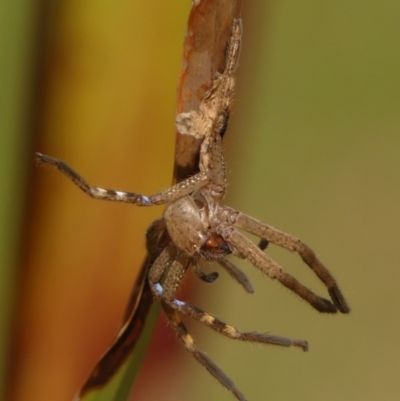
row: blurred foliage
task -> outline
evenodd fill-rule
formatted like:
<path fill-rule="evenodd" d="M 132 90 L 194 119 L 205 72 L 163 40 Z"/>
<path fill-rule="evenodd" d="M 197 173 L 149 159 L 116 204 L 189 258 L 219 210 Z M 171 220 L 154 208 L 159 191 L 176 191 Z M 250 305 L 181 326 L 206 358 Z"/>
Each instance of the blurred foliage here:
<path fill-rule="evenodd" d="M 23 234 L 22 224 L 25 190 L 27 184 L 28 168 L 27 157 L 30 141 L 27 131 L 30 118 L 29 104 L 33 90 L 32 76 L 34 55 L 32 49 L 32 35 L 37 19 L 37 14 L 29 2 L 18 0 L 12 2 L 1 2 L 0 8 L 0 161 L 0 311 L 0 398 L 4 399 L 11 335 L 10 329 L 15 297 L 15 291 L 17 276 L 17 270 L 21 241 Z"/>
<path fill-rule="evenodd" d="M 149 312 L 140 337 L 137 342 L 133 351 L 119 368 L 117 372 L 103 385 L 86 393 L 81 397 L 80 396 L 79 401 L 123 401 L 128 400 L 131 393 L 132 388 L 135 384 L 138 375 L 146 352 L 156 324 L 161 308 L 159 304 L 154 302 Z"/>

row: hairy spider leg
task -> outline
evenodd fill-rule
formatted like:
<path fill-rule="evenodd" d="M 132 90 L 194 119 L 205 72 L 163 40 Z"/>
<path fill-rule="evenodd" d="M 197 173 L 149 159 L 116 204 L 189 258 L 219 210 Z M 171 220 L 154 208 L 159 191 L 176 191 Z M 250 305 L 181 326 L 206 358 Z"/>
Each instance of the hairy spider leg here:
<path fill-rule="evenodd" d="M 335 279 L 328 270 L 319 260 L 313 251 L 299 239 L 289 234 L 283 232 L 248 215 L 236 212 L 228 207 L 223 208 L 234 215 L 233 220 L 234 225 L 245 230 L 274 244 L 292 252 L 296 252 L 301 258 L 311 269 L 316 275 L 325 285 L 332 300 L 338 310 L 343 313 L 349 313 L 350 309 Z"/>
<path fill-rule="evenodd" d="M 240 284 L 242 285 L 246 292 L 250 293 L 254 293 L 254 289 L 250 281 L 241 269 L 240 269 L 233 263 L 228 259 L 225 257 L 220 258 L 216 261 L 228 272 L 228 274 Z"/>
<path fill-rule="evenodd" d="M 225 388 L 229 391 L 240 401 L 247 401 L 247 399 L 242 392 L 238 389 L 234 383 L 204 352 L 199 350 L 193 338 L 189 333 L 178 313 L 172 309 L 169 305 L 162 301 L 160 301 L 164 311 L 168 319 L 178 338 L 182 343 L 187 351 L 221 384 Z"/>
<path fill-rule="evenodd" d="M 154 263 L 149 275 L 149 281 L 153 294 L 160 303 L 178 337 L 184 345 L 187 351 L 199 362 L 226 388 L 230 391 L 240 400 L 245 400 L 244 396 L 229 378 L 213 361 L 200 351 L 178 314 L 182 314 L 190 317 L 202 323 L 216 331 L 230 338 L 235 339 L 284 346 L 296 346 L 301 348 L 305 351 L 308 351 L 308 342 L 301 340 L 293 340 L 289 338 L 279 336 L 275 336 L 268 333 L 248 332 L 241 332 L 211 315 L 192 305 L 173 298 L 175 292 L 181 282 L 189 262 L 188 257 L 183 256 L 173 260 L 173 255 L 169 254 L 172 246 L 169 245 L 160 255 Z M 164 282 L 162 286 L 160 280 L 164 277 Z"/>
<path fill-rule="evenodd" d="M 173 256 L 170 254 L 173 247 L 172 242 L 163 250 L 152 266 L 149 273 L 149 283 L 154 296 L 159 301 L 166 316 L 177 336 L 187 350 L 200 364 L 206 368 L 209 373 L 225 388 L 229 391 L 240 401 L 248 401 L 243 393 L 237 388 L 233 382 L 206 354 L 199 350 L 193 338 L 189 333 L 178 313 L 165 302 L 165 296 L 168 295 L 172 298 L 174 290 L 179 286 L 186 268 L 184 260 L 183 264 L 179 259 L 172 260 Z M 164 289 L 159 283 L 164 273 L 166 274 L 165 280 L 170 281 L 164 293 Z M 172 262 L 170 270 L 166 273 L 166 271 Z"/>
<path fill-rule="evenodd" d="M 304 340 L 291 339 L 287 337 L 254 331 L 250 332 L 242 332 L 230 325 L 222 321 L 210 314 L 192 304 L 175 299 L 168 299 L 164 298 L 164 302 L 168 303 L 168 305 L 179 313 L 190 317 L 193 319 L 202 323 L 208 327 L 229 338 L 239 340 L 246 341 L 289 347 L 293 346 L 301 348 L 304 351 L 308 351 L 308 342 Z M 162 291 L 161 287 L 157 287 L 159 291 Z"/>
<path fill-rule="evenodd" d="M 337 307 L 328 300 L 315 294 L 296 279 L 284 271 L 280 265 L 270 258 L 258 247 L 250 240 L 232 227 L 228 226 L 225 227 L 221 226 L 217 229 L 223 237 L 235 248 L 239 257 L 248 259 L 252 264 L 270 277 L 270 278 L 278 280 L 283 285 L 291 290 L 306 301 L 317 310 L 320 312 L 331 313 L 337 313 Z"/>
<path fill-rule="evenodd" d="M 85 193 L 95 199 L 132 203 L 138 206 L 147 206 L 160 205 L 175 201 L 201 188 L 209 182 L 207 175 L 203 173 L 199 173 L 164 190 L 149 196 L 142 195 L 137 193 L 121 191 L 92 186 L 79 174 L 64 162 L 60 160 L 40 153 L 36 153 L 36 162 L 39 164 L 47 164 L 55 167 L 66 176 Z"/>

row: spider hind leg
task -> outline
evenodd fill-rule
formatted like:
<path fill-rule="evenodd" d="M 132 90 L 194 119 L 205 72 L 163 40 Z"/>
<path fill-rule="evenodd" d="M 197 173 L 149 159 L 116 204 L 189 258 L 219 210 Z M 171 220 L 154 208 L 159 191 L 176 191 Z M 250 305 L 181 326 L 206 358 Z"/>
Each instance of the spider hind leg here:
<path fill-rule="evenodd" d="M 180 317 L 179 314 L 166 303 L 161 301 L 162 308 L 166 314 L 167 318 L 175 332 L 178 338 L 183 344 L 185 348 L 201 365 L 205 367 L 208 372 L 225 388 L 229 391 L 240 401 L 247 401 L 247 400 L 243 393 L 238 389 L 234 383 L 204 352 L 199 350 L 193 338 L 188 331 Z"/>
<path fill-rule="evenodd" d="M 174 299 L 164 299 L 164 302 L 178 313 L 192 318 L 219 333 L 229 338 L 239 340 L 288 347 L 292 346 L 301 348 L 304 351 L 308 351 L 308 342 L 304 340 L 292 339 L 287 337 L 275 335 L 268 333 L 254 331 L 250 332 L 243 332 L 211 315 L 199 308 L 189 303 Z"/>

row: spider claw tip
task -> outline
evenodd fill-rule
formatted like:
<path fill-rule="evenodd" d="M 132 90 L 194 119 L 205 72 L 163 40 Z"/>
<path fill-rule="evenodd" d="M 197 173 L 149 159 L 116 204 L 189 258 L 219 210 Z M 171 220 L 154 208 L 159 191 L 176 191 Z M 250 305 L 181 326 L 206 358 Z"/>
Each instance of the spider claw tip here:
<path fill-rule="evenodd" d="M 333 287 L 328 289 L 329 294 L 333 302 L 336 307 L 340 312 L 345 314 L 350 312 L 350 308 L 347 303 L 343 295 L 337 285 Z"/>

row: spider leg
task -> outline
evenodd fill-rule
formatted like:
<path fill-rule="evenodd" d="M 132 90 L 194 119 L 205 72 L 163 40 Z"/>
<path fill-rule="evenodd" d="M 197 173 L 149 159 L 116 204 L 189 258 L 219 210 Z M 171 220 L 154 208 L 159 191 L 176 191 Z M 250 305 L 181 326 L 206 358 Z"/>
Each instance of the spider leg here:
<path fill-rule="evenodd" d="M 278 345 L 287 347 L 292 346 L 301 347 L 304 351 L 308 350 L 308 342 L 301 340 L 295 340 L 285 337 L 273 335 L 268 333 L 250 332 L 241 332 L 235 328 L 206 313 L 197 307 L 173 298 L 177 287 L 181 282 L 189 261 L 188 257 L 184 255 L 180 255 L 173 261 L 162 286 L 160 281 L 165 270 L 163 266 L 171 260 L 164 250 L 151 268 L 151 275 L 149 275 L 149 281 L 153 294 L 161 303 L 166 305 L 177 312 L 190 317 L 202 323 L 216 331 L 232 339 Z M 256 247 L 261 253 L 263 252 Z"/>
<path fill-rule="evenodd" d="M 252 264 L 273 279 L 277 279 L 278 281 L 301 297 L 317 310 L 321 312 L 330 313 L 336 313 L 338 308 L 330 301 L 315 294 L 293 277 L 284 271 L 279 264 L 271 259 L 250 240 L 238 231 L 229 226 L 224 227 L 220 226 L 221 234 L 237 251 L 238 256 L 248 259 Z"/>
<path fill-rule="evenodd" d="M 176 290 L 182 279 L 189 262 L 189 258 L 182 254 L 172 261 L 172 256 L 169 250 L 174 246 L 171 242 L 161 253 L 150 269 L 149 278 L 150 287 L 154 296 L 160 303 L 179 340 L 182 342 L 186 350 L 201 364 L 228 390 L 240 401 L 247 401 L 245 397 L 226 374 L 205 354 L 199 350 L 177 312 L 169 305 L 165 298 L 172 298 Z M 166 275 L 163 286 L 159 283 L 170 264 L 171 265 Z"/>
<path fill-rule="evenodd" d="M 186 255 L 180 254 L 178 253 L 173 261 L 166 274 L 162 284 L 163 292 L 164 296 L 169 298 L 174 297 L 177 289 L 181 283 L 187 269 L 190 264 L 190 258 Z M 152 288 L 153 294 L 161 301 L 157 291 L 154 291 L 154 283 L 151 279 L 150 284 Z M 158 279 L 157 285 L 161 286 Z"/>
<path fill-rule="evenodd" d="M 183 197 L 202 187 L 208 183 L 209 179 L 205 173 L 199 173 L 164 190 L 156 193 L 148 197 L 137 193 L 120 191 L 92 186 L 80 175 L 64 162 L 60 160 L 40 153 L 36 153 L 36 162 L 39 164 L 47 164 L 55 167 L 66 176 L 85 193 L 93 198 L 97 199 L 115 201 L 130 203 L 140 206 L 148 206 L 165 204 Z"/>
<path fill-rule="evenodd" d="M 236 280 L 239 284 L 241 284 L 248 293 L 253 293 L 254 289 L 250 281 L 247 277 L 243 272 L 242 270 L 241 270 L 229 260 L 224 257 L 217 260 L 217 262 L 228 272 L 230 276 Z"/>
<path fill-rule="evenodd" d="M 224 207 L 226 215 L 228 215 L 229 222 L 242 229 L 272 243 L 290 251 L 298 253 L 301 258 L 327 287 L 329 294 L 334 304 L 339 311 L 343 313 L 348 313 L 350 309 L 335 279 L 328 270 L 319 260 L 313 251 L 299 239 L 247 215 L 239 213 L 228 207 Z"/>
<path fill-rule="evenodd" d="M 160 217 L 153 221 L 147 229 L 146 234 L 146 246 L 147 250 L 153 261 L 155 261 L 165 247 L 169 242 L 169 241 L 164 244 L 162 242 L 163 236 L 166 232 L 166 227 L 164 218 Z"/>
<path fill-rule="evenodd" d="M 185 348 L 200 364 L 204 366 L 209 373 L 225 388 L 229 391 L 240 401 L 247 401 L 247 400 L 243 393 L 237 388 L 233 382 L 204 352 L 199 350 L 193 338 L 189 333 L 178 313 L 169 305 L 163 301 L 160 302 L 166 315 L 178 338 L 183 344 Z"/>
<path fill-rule="evenodd" d="M 219 276 L 220 275 L 216 272 L 212 272 L 208 274 L 204 272 L 201 268 L 199 262 L 201 262 L 197 259 L 195 259 L 191 261 L 191 266 L 193 270 L 199 279 L 205 282 L 210 283 L 214 282 Z"/>
<path fill-rule="evenodd" d="M 308 351 L 308 343 L 304 340 L 293 339 L 286 337 L 253 331 L 254 332 L 242 332 L 234 327 L 223 322 L 217 318 L 209 314 L 197 307 L 188 303 L 175 299 L 171 299 L 164 297 L 163 302 L 167 303 L 174 310 L 179 313 L 190 317 L 202 323 L 208 327 L 229 338 L 245 341 L 269 344 L 287 347 L 293 346 L 300 347 L 304 351 Z M 158 284 L 156 291 L 162 293 L 162 288 Z"/>
<path fill-rule="evenodd" d="M 250 281 L 241 269 L 240 269 L 227 258 L 224 257 L 217 260 L 217 261 L 231 276 L 233 278 L 240 284 L 241 284 L 248 293 L 254 293 L 254 289 Z M 261 250 L 265 250 L 268 245 L 268 240 L 261 239 L 258 246 Z"/>
<path fill-rule="evenodd" d="M 304 340 L 298 340 L 286 337 L 274 335 L 269 333 L 262 333 L 255 331 L 241 331 L 230 325 L 225 323 L 194 305 L 175 299 L 164 298 L 163 301 L 169 305 L 169 306 L 177 312 L 183 315 L 188 316 L 227 337 L 232 339 L 267 344 L 279 345 L 285 347 L 299 347 L 304 351 L 308 351 L 308 343 Z M 161 286 L 157 286 L 157 289 L 160 293 L 162 290 Z"/>

